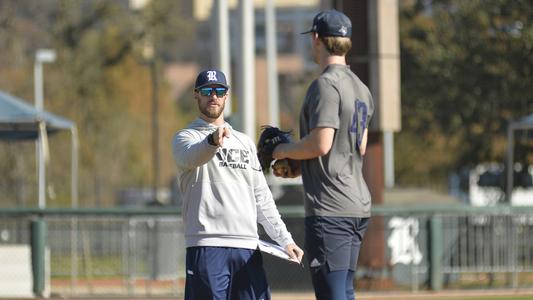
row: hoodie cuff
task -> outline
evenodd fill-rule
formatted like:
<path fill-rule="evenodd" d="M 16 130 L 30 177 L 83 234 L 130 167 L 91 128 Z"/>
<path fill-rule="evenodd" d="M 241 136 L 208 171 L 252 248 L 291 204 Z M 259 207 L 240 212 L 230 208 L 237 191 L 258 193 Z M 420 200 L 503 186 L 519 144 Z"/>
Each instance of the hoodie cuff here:
<path fill-rule="evenodd" d="M 287 246 L 291 244 L 295 244 L 295 243 L 291 236 L 289 235 L 288 237 L 283 239 L 280 244 L 280 246 L 284 248 L 285 250 Z"/>

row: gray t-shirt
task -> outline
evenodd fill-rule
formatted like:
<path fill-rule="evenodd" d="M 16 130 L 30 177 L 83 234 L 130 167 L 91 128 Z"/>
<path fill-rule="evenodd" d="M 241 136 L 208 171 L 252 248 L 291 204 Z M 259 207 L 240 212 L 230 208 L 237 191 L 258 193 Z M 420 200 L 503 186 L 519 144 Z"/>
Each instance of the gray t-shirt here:
<path fill-rule="evenodd" d="M 364 129 L 368 127 L 374 108 L 372 97 L 368 89 L 347 65 L 329 65 L 317 79 L 312 83 L 307 92 L 302 108 L 300 118 L 300 133 L 301 137 L 308 135 L 313 129 L 319 127 L 334 128 L 335 132 L 332 147 L 328 154 L 317 158 L 302 161 L 302 176 L 305 193 L 305 206 L 306 216 L 370 217 L 371 196 L 362 175 L 362 157 L 359 152 L 358 146 L 361 142 Z"/>

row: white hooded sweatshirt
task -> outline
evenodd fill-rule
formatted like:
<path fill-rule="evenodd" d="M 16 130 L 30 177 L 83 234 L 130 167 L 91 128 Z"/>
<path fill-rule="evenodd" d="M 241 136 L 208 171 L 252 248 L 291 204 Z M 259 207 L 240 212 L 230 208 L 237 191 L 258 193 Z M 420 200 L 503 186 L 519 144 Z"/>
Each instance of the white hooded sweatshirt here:
<path fill-rule="evenodd" d="M 184 129 L 177 132 L 173 140 L 173 155 L 177 165 L 179 187 L 184 199 L 182 213 L 185 226 L 186 247 L 203 246 L 230 247 L 252 249 L 256 249 L 258 245 L 257 223 L 261 224 L 268 235 L 282 247 L 294 242 L 280 216 L 258 161 L 255 145 L 247 135 L 232 129 L 228 122 L 221 126 L 230 128 L 230 137 L 225 139 L 222 147 L 213 146 L 207 143 L 207 136 L 219 128 L 198 118 Z"/>

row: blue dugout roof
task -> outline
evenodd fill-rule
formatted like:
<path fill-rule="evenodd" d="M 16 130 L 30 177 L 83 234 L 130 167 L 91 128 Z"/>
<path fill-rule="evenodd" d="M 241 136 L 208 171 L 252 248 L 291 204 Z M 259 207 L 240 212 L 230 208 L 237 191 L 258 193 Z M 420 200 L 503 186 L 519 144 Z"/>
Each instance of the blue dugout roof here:
<path fill-rule="evenodd" d="M 33 106 L 21 99 L 4 92 L 0 91 L 0 139 L 9 140 L 37 139 L 39 131 L 39 122 L 45 122 L 48 134 L 54 133 L 60 130 L 69 130 L 75 127 L 75 123 L 69 120 L 45 111 L 39 111 Z"/>
<path fill-rule="evenodd" d="M 519 119 L 511 123 L 511 128 L 514 129 L 533 129 L 533 114 L 526 116 Z"/>

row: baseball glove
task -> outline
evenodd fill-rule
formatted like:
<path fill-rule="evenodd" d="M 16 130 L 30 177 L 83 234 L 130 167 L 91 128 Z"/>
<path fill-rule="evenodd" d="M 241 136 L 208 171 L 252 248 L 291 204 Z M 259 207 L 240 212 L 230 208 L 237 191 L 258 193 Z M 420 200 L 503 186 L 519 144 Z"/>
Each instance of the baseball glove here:
<path fill-rule="evenodd" d="M 274 150 L 277 145 L 284 143 L 289 143 L 292 141 L 291 137 L 290 132 L 283 131 L 276 127 L 266 125 L 262 127 L 262 132 L 259 138 L 257 146 L 257 153 L 260 164 L 263 172 L 268 173 L 272 162 L 274 160 L 272 156 Z"/>
<path fill-rule="evenodd" d="M 291 159 L 280 159 L 276 160 L 272 166 L 272 170 L 274 175 L 278 177 L 289 178 L 293 178 L 299 176 L 301 173 L 300 168 L 299 161 Z"/>

